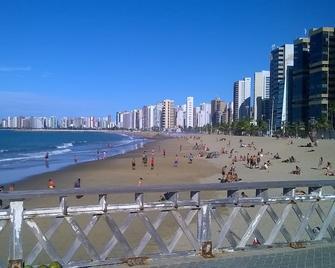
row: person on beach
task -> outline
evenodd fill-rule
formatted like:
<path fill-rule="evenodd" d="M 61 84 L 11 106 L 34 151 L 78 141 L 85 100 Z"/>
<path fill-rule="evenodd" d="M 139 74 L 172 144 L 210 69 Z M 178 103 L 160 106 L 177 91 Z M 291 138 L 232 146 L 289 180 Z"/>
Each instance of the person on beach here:
<path fill-rule="evenodd" d="M 81 187 L 81 180 L 79 177 L 74 183 L 74 188 L 77 189 Z"/>
<path fill-rule="evenodd" d="M 174 163 L 174 167 L 178 167 L 179 159 L 177 153 L 175 159 Z"/>
<path fill-rule="evenodd" d="M 221 171 L 222 175 L 222 179 L 225 179 L 226 177 L 226 171 L 227 165 L 226 165 L 222 167 L 222 173 Z"/>
<path fill-rule="evenodd" d="M 296 165 L 295 170 L 291 171 L 291 174 L 297 175 L 301 175 L 301 168 L 297 166 Z"/>
<path fill-rule="evenodd" d="M 165 159 L 166 156 L 166 152 L 164 148 L 163 150 L 163 156 Z"/>
<path fill-rule="evenodd" d="M 148 160 L 147 155 L 145 150 L 142 155 L 142 162 L 145 168 L 147 166 L 147 162 Z"/>
<path fill-rule="evenodd" d="M 189 160 L 188 163 L 191 164 L 192 164 L 193 160 L 193 155 L 194 154 L 190 153 L 188 159 Z"/>
<path fill-rule="evenodd" d="M 0 185 L 0 192 L 3 192 L 4 190 L 4 186 L 2 185 Z M 2 206 L 3 202 L 0 198 L 0 209 Z"/>
<path fill-rule="evenodd" d="M 48 181 L 48 187 L 49 189 L 53 189 L 56 188 L 55 182 L 54 182 L 52 178 L 51 177 Z"/>
<path fill-rule="evenodd" d="M 132 170 L 135 170 L 136 169 L 136 165 L 135 158 L 132 158 Z"/>
<path fill-rule="evenodd" d="M 143 179 L 141 176 L 138 181 L 138 185 L 139 187 L 143 185 Z"/>
<path fill-rule="evenodd" d="M 47 160 L 48 162 L 49 157 L 49 153 L 47 151 L 44 158 L 46 162 Z"/>
<path fill-rule="evenodd" d="M 15 189 L 15 184 L 10 184 L 9 189 L 9 191 L 14 191 Z"/>
<path fill-rule="evenodd" d="M 79 177 L 74 183 L 74 188 L 76 189 L 80 189 L 81 185 L 81 180 Z M 76 195 L 76 198 L 79 199 L 83 197 L 83 195 Z"/>
<path fill-rule="evenodd" d="M 151 157 L 150 166 L 151 166 L 151 170 L 155 169 L 154 168 L 154 157 Z"/>
<path fill-rule="evenodd" d="M 322 169 L 321 168 L 323 164 L 323 157 L 321 156 L 319 160 L 318 167 L 318 169 Z"/>

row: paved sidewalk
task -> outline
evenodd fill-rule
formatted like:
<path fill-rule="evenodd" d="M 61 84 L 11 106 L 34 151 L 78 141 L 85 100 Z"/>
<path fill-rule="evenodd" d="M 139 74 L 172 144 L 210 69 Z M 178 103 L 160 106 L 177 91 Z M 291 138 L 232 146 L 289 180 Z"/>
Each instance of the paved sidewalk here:
<path fill-rule="evenodd" d="M 156 261 L 149 261 L 147 265 L 136 267 L 145 267 L 188 268 L 209 267 L 231 268 L 235 267 L 240 268 L 303 268 L 335 268 L 335 245 L 333 244 L 323 243 L 325 244 L 313 245 L 309 245 L 305 248 L 299 249 L 294 249 L 287 247 L 284 248 L 260 249 L 244 251 L 240 251 L 229 253 L 216 254 L 215 258 L 205 259 L 199 256 L 189 257 L 179 257 L 163 259 Z"/>

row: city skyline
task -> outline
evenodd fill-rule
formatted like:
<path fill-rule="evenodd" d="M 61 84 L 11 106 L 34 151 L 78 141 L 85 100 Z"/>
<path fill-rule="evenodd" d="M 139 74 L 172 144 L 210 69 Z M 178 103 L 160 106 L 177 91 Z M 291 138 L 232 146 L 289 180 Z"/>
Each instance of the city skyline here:
<path fill-rule="evenodd" d="M 129 2 L 116 3 L 102 2 L 98 5 L 88 2 L 71 2 L 46 3 L 41 1 L 29 3 L 11 1 L 0 3 L 0 19 L 3 31 L 0 67 L 0 116 L 11 116 L 20 114 L 57 116 L 91 114 L 98 116 L 110 114 L 114 116 L 117 111 L 130 110 L 168 98 L 175 100 L 175 103 L 185 103 L 185 96 L 193 96 L 195 100 L 194 107 L 218 96 L 228 102 L 232 100 L 232 83 L 241 77 L 252 77 L 254 72 L 269 69 L 269 57 L 272 44 L 292 43 L 297 36 L 304 36 L 304 29 L 325 26 L 333 26 L 332 13 L 335 4 L 331 1 L 323 1 L 317 5 L 304 1 L 289 2 L 286 12 L 286 20 L 282 20 L 281 11 L 276 11 L 275 4 L 264 1 L 245 2 L 243 10 L 237 3 L 222 3 L 218 1 L 195 2 L 191 1 Z M 234 19 L 237 9 L 240 13 L 240 22 Z M 262 29 L 266 35 L 255 29 Z"/>

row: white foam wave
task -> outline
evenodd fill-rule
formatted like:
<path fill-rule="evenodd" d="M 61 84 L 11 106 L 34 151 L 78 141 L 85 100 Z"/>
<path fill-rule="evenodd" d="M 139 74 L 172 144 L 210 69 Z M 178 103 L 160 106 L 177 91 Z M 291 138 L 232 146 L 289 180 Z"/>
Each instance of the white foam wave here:
<path fill-rule="evenodd" d="M 8 152 L 8 150 L 4 149 L 0 149 L 0 153 Z"/>
<path fill-rule="evenodd" d="M 10 158 L 0 159 L 0 162 L 6 162 L 15 161 L 26 160 L 39 159 L 43 159 L 45 156 L 46 152 L 36 152 L 38 153 L 33 153 L 21 154 L 21 156 L 20 157 L 16 157 Z M 70 149 L 64 149 L 60 150 L 56 150 L 49 152 L 49 156 L 56 155 L 64 154 L 71 151 Z"/>
<path fill-rule="evenodd" d="M 55 146 L 59 149 L 65 149 L 73 146 L 73 143 L 63 143 L 63 144 L 59 146 Z"/>

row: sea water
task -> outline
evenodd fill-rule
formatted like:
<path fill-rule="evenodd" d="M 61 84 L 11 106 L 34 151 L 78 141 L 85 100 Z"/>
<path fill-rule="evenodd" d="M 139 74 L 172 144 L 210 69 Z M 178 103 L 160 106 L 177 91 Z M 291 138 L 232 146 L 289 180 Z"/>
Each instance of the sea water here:
<path fill-rule="evenodd" d="M 148 140 L 137 137 L 121 134 L 107 132 L 89 131 L 30 131 L 0 130 L 0 185 L 14 182 L 30 176 L 59 169 L 74 164 L 101 159 L 125 153 L 142 147 Z"/>

